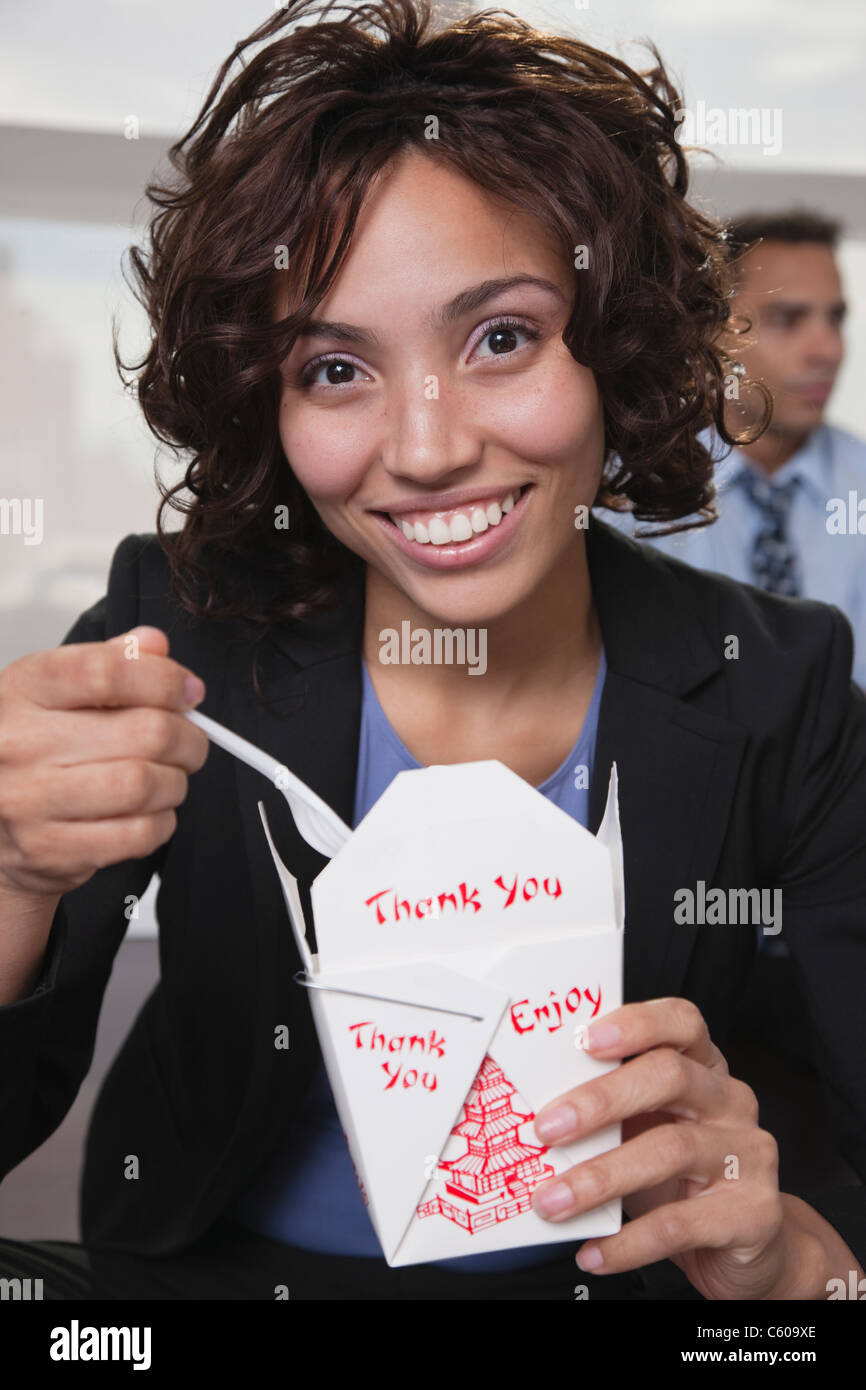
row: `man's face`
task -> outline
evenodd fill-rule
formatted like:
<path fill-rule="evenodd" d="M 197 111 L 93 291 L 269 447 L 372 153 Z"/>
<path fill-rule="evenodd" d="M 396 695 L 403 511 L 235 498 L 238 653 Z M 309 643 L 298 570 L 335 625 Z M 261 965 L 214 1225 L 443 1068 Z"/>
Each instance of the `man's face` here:
<path fill-rule="evenodd" d="M 502 617 L 530 597 L 583 536 L 575 527 L 575 507 L 594 502 L 604 457 L 604 415 L 593 372 L 576 362 L 561 339 L 578 278 L 573 267 L 537 219 L 496 201 L 468 180 L 421 154 L 399 160 L 370 192 L 340 274 L 284 362 L 279 429 L 286 458 L 327 528 L 426 613 L 460 623 Z"/>
<path fill-rule="evenodd" d="M 832 249 L 818 243 L 789 244 L 767 240 L 747 253 L 741 263 L 743 277 L 732 303 L 732 313 L 751 320 L 751 330 L 745 336 L 754 343 L 737 342 L 732 353 L 743 362 L 752 378 L 763 380 L 772 393 L 774 403 L 772 431 L 801 437 L 819 425 L 845 351 L 841 331 L 845 310 L 840 279 Z"/>

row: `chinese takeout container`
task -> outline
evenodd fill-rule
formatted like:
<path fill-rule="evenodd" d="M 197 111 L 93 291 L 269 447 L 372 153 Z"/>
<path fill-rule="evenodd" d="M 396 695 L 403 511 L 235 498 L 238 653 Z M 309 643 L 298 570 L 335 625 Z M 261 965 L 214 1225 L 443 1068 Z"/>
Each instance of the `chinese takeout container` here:
<path fill-rule="evenodd" d="M 593 1059 L 581 1045 L 587 1024 L 622 1004 L 624 913 L 623 869 L 615 765 L 611 771 L 605 815 L 595 837 L 499 761 L 491 760 L 400 772 L 311 885 L 317 953 L 310 950 L 296 881 L 275 849 L 262 802 L 259 809 L 305 971 L 312 1010 L 331 1087 L 364 1199 L 388 1265 L 397 1266 L 616 1233 L 622 1224 L 620 1199 L 565 1221 L 549 1222 L 535 1214 L 530 1200 L 537 1184 L 621 1142 L 619 1123 L 567 1146 L 545 1147 L 531 1122 L 542 1106 L 618 1064 Z"/>

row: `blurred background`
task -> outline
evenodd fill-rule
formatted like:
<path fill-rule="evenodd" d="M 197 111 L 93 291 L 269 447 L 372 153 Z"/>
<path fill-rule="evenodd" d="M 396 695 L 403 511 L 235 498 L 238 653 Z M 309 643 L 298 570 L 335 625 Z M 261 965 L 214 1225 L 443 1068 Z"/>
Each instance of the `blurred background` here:
<path fill-rule="evenodd" d="M 155 530 L 155 463 L 165 481 L 175 481 L 179 468 L 153 439 L 114 370 L 110 329 L 115 315 L 124 359 L 138 355 L 146 342 L 144 315 L 121 277 L 121 256 L 140 237 L 150 210 L 142 191 L 170 145 L 191 123 L 220 64 L 234 45 L 278 7 L 248 0 L 79 0 L 75 6 L 47 0 L 34 7 L 3 0 L 0 77 L 0 667 L 23 653 L 58 644 L 79 614 L 103 594 L 112 552 L 123 535 Z M 694 157 L 694 198 L 721 217 L 805 205 L 845 224 L 839 259 L 850 304 L 846 360 L 827 412 L 827 421 L 866 436 L 866 156 L 863 70 L 866 53 L 866 4 L 858 0 L 631 0 L 553 0 L 547 3 L 501 5 L 541 29 L 572 34 L 644 68 L 650 64 L 642 39 L 655 41 L 695 119 L 695 144 L 713 111 L 761 109 L 769 115 L 766 140 L 712 145 L 714 157 Z M 0 1231 L 8 1237 L 78 1239 L 76 1206 L 78 1166 L 87 1117 L 103 1074 L 158 973 L 153 911 L 155 879 L 118 959 L 105 1001 L 93 1067 L 65 1124 L 0 1186 Z M 41 499 L 42 525 L 28 537 L 14 522 L 10 499 Z M 443 18 L 486 5 L 439 4 Z"/>

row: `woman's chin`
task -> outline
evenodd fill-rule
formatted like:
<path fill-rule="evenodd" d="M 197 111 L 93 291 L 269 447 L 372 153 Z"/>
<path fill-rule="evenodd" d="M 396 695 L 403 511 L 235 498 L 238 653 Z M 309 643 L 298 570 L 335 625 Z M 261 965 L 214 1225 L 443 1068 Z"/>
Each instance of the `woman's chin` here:
<path fill-rule="evenodd" d="M 483 627 L 501 623 L 531 600 L 539 585 L 539 576 L 529 574 L 521 568 L 519 572 L 486 576 L 441 576 L 438 582 L 425 581 L 400 584 L 401 592 L 430 619 L 445 627 Z"/>

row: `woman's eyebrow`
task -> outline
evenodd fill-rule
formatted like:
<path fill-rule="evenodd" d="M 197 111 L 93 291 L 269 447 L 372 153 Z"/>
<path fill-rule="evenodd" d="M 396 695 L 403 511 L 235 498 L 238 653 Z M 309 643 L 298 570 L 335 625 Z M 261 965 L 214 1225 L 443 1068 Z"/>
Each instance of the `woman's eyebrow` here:
<path fill-rule="evenodd" d="M 556 283 L 544 278 L 526 274 L 484 281 L 459 293 L 433 313 L 430 322 L 431 327 L 444 326 L 471 311 L 476 310 L 491 299 L 509 290 L 524 286 L 534 286 L 551 293 L 564 303 L 564 295 Z M 299 338 L 319 336 L 329 337 L 341 342 L 380 346 L 379 336 L 371 330 L 343 322 L 320 319 L 309 319 L 298 331 Z"/>
<path fill-rule="evenodd" d="M 475 286 L 461 292 L 434 314 L 433 324 L 446 324 L 453 321 L 469 311 L 476 310 L 489 300 L 511 289 L 529 285 L 541 288 L 555 295 L 563 303 L 564 296 L 560 288 L 556 283 L 544 278 L 526 274 L 520 274 L 511 277 L 487 280 Z"/>

